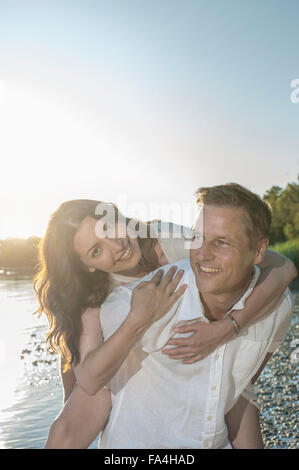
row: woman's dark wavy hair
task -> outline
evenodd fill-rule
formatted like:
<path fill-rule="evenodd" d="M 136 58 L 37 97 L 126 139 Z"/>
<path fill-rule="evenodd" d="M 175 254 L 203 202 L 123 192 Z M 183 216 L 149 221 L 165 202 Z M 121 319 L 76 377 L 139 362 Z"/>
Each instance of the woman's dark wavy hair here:
<path fill-rule="evenodd" d="M 91 272 L 84 266 L 74 249 L 73 242 L 75 233 L 83 219 L 88 216 L 98 219 L 102 217 L 95 215 L 97 205 L 101 202 L 90 200 L 74 200 L 65 202 L 51 215 L 46 232 L 40 243 L 38 270 L 33 283 L 39 308 L 36 312 L 39 316 L 44 312 L 48 318 L 49 328 L 46 339 L 53 351 L 61 355 L 66 371 L 72 363 L 76 363 L 80 360 L 79 347 L 79 341 L 82 331 L 82 325 L 81 318 L 82 314 L 87 307 L 99 307 L 104 301 L 110 290 L 110 274 L 99 270 Z M 113 205 L 117 216 L 119 210 Z M 127 223 L 132 219 L 126 218 Z"/>

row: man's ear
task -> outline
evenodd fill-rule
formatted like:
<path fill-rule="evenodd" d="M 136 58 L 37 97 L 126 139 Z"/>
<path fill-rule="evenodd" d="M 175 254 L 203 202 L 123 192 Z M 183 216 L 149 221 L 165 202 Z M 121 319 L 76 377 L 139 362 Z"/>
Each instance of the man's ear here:
<path fill-rule="evenodd" d="M 269 243 L 269 239 L 265 238 L 260 240 L 259 240 L 257 244 L 254 262 L 254 264 L 260 264 L 263 260 Z"/>

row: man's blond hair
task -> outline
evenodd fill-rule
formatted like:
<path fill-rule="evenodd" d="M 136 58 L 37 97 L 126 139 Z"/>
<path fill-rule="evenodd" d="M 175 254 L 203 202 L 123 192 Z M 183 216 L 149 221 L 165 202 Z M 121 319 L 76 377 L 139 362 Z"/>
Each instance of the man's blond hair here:
<path fill-rule="evenodd" d="M 272 218 L 270 205 L 261 199 L 261 197 L 242 186 L 236 183 L 226 183 L 228 184 L 208 187 L 200 187 L 195 194 L 198 206 L 204 205 L 212 205 L 216 206 L 242 208 L 249 217 L 249 220 L 247 224 L 247 233 L 252 247 L 258 240 L 265 238 L 269 239 L 269 234 Z"/>

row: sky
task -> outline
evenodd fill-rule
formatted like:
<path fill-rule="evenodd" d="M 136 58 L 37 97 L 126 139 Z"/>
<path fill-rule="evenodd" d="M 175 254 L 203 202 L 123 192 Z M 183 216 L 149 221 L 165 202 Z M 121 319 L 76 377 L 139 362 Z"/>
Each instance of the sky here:
<path fill-rule="evenodd" d="M 292 0 L 0 0 L 0 207 L 1 211 L 0 238 L 11 237 L 43 236 L 50 215 L 63 201 L 82 198 L 115 202 L 126 215 L 147 219 L 159 217 L 188 225 L 192 222 L 195 190 L 200 186 L 237 182 L 262 195 L 273 185 L 285 187 L 288 182 L 296 181 L 299 170 L 299 101 L 292 99 L 292 81 L 299 79 L 299 1 Z"/>

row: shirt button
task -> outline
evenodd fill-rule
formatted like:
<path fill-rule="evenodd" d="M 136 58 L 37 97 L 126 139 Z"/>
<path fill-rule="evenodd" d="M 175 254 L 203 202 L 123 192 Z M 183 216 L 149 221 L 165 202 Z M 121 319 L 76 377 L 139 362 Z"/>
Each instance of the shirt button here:
<path fill-rule="evenodd" d="M 219 354 L 217 353 L 215 356 L 215 360 L 217 360 L 219 358 Z"/>
<path fill-rule="evenodd" d="M 217 390 L 216 389 L 216 386 L 212 386 L 211 389 L 213 391 Z"/>
<path fill-rule="evenodd" d="M 212 421 L 213 418 L 210 416 L 206 419 L 209 421 Z"/>

